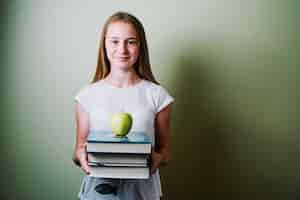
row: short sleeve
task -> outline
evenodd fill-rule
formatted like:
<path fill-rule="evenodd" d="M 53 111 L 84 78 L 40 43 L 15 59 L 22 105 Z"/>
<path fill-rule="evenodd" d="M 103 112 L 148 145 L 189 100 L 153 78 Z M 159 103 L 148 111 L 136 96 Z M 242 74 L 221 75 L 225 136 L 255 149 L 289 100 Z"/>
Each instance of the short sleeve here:
<path fill-rule="evenodd" d="M 83 107 L 86 112 L 89 112 L 90 108 L 89 110 L 89 104 L 88 89 L 86 88 L 81 89 L 77 94 L 76 94 L 74 98 L 75 102 L 77 102 Z"/>
<path fill-rule="evenodd" d="M 174 98 L 170 95 L 166 89 L 161 86 L 159 86 L 157 91 L 156 108 L 156 113 L 160 112 L 162 110 L 167 106 L 174 101 Z"/>

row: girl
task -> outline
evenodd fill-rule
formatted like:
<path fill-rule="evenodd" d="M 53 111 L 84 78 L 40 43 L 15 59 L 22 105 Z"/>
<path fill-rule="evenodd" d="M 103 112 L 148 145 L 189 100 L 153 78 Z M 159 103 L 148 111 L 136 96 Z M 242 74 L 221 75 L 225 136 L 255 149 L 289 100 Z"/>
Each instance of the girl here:
<path fill-rule="evenodd" d="M 147 43 L 143 26 L 139 20 L 131 14 L 123 12 L 118 12 L 108 18 L 104 26 L 101 38 L 100 45 L 97 68 L 92 83 L 81 89 L 75 98 L 76 102 L 76 143 L 73 157 L 73 161 L 87 174 L 83 179 L 79 194 L 79 198 L 83 200 L 99 199 L 142 200 L 159 200 L 162 194 L 158 167 L 162 164 L 167 162 L 169 157 L 169 132 L 170 126 L 171 106 L 174 99 L 155 79 L 150 66 Z M 152 136 L 152 154 L 151 175 L 149 179 L 115 179 L 99 178 L 88 176 L 89 172 L 89 168 L 87 163 L 86 140 L 90 130 L 110 130 L 110 120 L 112 115 L 122 110 L 132 114 L 134 122 L 131 130 L 146 132 Z M 112 192 L 101 192 L 101 186 L 111 187 L 104 190 Z"/>

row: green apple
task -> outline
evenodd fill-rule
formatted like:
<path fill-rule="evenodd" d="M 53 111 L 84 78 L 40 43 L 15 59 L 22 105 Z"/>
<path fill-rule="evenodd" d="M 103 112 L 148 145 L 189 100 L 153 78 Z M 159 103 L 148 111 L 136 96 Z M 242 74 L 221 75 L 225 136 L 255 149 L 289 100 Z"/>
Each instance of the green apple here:
<path fill-rule="evenodd" d="M 129 132 L 132 126 L 133 119 L 130 113 L 120 112 L 122 113 L 117 113 L 112 116 L 111 123 L 113 133 L 118 137 L 125 137 Z"/>

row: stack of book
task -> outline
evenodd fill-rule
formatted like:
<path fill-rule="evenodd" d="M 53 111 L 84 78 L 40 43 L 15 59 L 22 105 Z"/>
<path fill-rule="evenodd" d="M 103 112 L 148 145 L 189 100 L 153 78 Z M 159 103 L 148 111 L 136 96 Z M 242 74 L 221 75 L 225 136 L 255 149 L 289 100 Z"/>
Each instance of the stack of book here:
<path fill-rule="evenodd" d="M 112 132 L 106 131 L 93 131 L 88 134 L 87 142 L 88 162 L 90 170 L 90 176 L 96 177 L 109 178 L 134 179 L 146 179 L 150 177 L 151 149 L 151 139 L 149 135 L 145 133 L 141 132 L 136 132 L 132 131 L 125 137 L 118 137 L 114 136 Z"/>

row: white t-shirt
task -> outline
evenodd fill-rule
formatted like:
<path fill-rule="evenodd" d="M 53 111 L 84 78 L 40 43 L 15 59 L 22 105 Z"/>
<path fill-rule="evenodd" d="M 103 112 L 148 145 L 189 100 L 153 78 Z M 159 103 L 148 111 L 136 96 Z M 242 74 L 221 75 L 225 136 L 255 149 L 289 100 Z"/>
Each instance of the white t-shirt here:
<path fill-rule="evenodd" d="M 142 131 L 147 133 L 151 136 L 153 146 L 155 142 L 154 125 L 155 115 L 172 102 L 175 100 L 162 86 L 143 79 L 139 82 L 132 86 L 121 88 L 112 85 L 102 80 L 100 80 L 95 83 L 86 86 L 75 96 L 75 100 L 80 103 L 89 116 L 89 130 L 111 130 L 111 116 L 121 111 L 130 113 L 133 118 L 132 131 Z M 151 186 L 155 188 L 157 193 L 161 196 L 161 190 L 159 174 L 158 170 L 150 179 L 148 183 L 155 184 Z"/>

